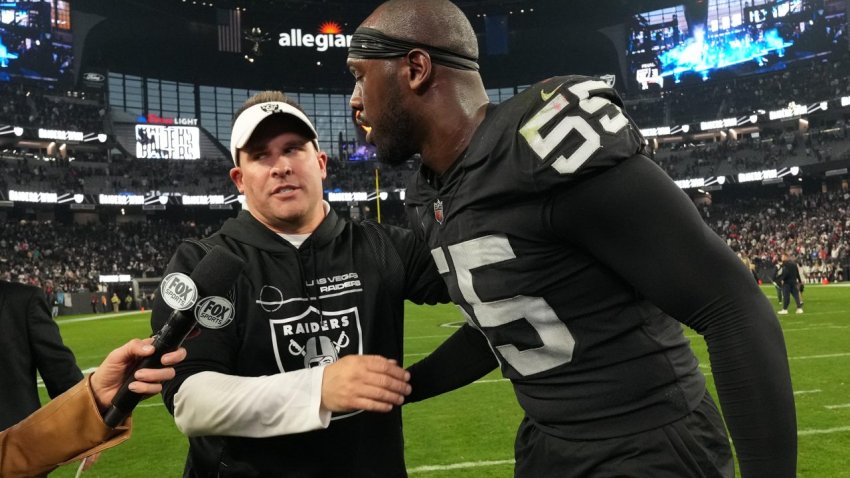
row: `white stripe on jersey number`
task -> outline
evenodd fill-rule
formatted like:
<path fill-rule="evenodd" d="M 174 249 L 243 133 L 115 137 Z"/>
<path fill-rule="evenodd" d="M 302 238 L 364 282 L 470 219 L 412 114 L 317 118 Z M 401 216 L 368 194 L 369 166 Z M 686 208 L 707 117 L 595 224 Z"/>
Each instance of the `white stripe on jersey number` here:
<path fill-rule="evenodd" d="M 513 344 L 491 344 L 511 367 L 524 376 L 540 373 L 568 363 L 572 360 L 575 341 L 565 323 L 561 321 L 549 304 L 542 297 L 517 296 L 497 301 L 483 302 L 478 296 L 474 289 L 472 270 L 487 265 L 515 259 L 515 254 L 506 236 L 500 234 L 484 236 L 447 247 L 459 289 L 465 301 L 471 306 L 475 320 L 468 316 L 465 308 L 459 307 L 471 325 L 484 329 L 497 327 L 523 319 L 535 329 L 544 345 L 532 349 L 520 350 Z M 442 249 L 436 248 L 431 251 L 441 275 L 452 272 Z"/>
<path fill-rule="evenodd" d="M 519 131 L 534 152 L 544 161 L 566 138 L 574 130 L 583 138 L 582 144 L 568 157 L 561 155 L 550 165 L 561 174 L 573 174 L 601 147 L 600 135 L 584 117 L 578 114 L 567 114 L 545 137 L 540 134 L 539 130 L 553 119 L 556 115 L 569 106 L 569 102 L 564 95 L 559 93 L 521 127 Z M 603 115 L 596 121 L 606 133 L 617 133 L 629 123 L 619 107 L 603 97 L 589 97 L 590 91 L 610 88 L 604 81 L 590 80 L 573 85 L 567 89 L 579 99 L 579 107 L 585 112 L 592 115 L 602 108 L 609 105 L 615 109 L 614 116 Z"/>

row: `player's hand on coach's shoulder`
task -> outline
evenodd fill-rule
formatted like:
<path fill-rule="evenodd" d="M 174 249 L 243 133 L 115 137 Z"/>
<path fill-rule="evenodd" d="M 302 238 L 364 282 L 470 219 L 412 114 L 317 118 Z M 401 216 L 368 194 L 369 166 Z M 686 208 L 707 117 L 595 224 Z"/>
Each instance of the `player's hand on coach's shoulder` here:
<path fill-rule="evenodd" d="M 409 372 L 399 366 L 396 361 L 376 355 L 348 355 L 327 366 L 324 371 L 322 385 L 322 407 L 333 412 L 360 410 L 379 412 L 390 412 L 393 407 L 402 405 L 406 396 L 412 391 L 408 382 L 410 378 Z"/>
<path fill-rule="evenodd" d="M 154 353 L 154 348 L 151 344 L 154 339 L 149 338 L 142 340 L 134 339 L 122 346 L 110 352 L 91 377 L 91 389 L 101 413 L 107 410 L 112 403 L 113 398 L 122 385 L 129 370 L 131 370 L 137 361 Z M 162 390 L 161 383 L 174 378 L 175 374 L 173 366 L 186 358 L 186 349 L 180 348 L 175 351 L 164 354 L 161 359 L 164 368 L 156 369 L 146 368 L 137 370 L 134 375 L 135 381 L 131 383 L 129 387 L 131 391 L 148 396 L 156 394 Z"/>

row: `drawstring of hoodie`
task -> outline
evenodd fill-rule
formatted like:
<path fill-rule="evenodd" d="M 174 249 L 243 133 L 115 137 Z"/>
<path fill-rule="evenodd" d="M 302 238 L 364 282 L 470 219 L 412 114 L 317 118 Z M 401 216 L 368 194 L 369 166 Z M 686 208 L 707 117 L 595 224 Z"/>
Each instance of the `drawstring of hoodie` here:
<path fill-rule="evenodd" d="M 312 266 L 312 292 L 307 285 L 307 275 L 303 263 L 300 249 L 297 250 L 297 261 L 302 291 L 308 302 L 308 306 L 317 310 L 319 314 L 319 332 L 324 321 L 323 310 L 321 303 L 321 297 L 317 285 L 317 279 L 318 277 L 316 265 L 316 257 L 315 248 L 308 244 L 310 250 Z M 316 334 L 311 331 L 311 336 Z"/>
<path fill-rule="evenodd" d="M 316 262 L 316 254 L 315 249 L 311 243 L 310 248 L 313 278 L 313 287 L 316 292 L 316 298 L 318 305 L 317 309 L 319 312 L 319 319 L 320 331 L 324 320 L 322 303 L 321 295 L 316 284 L 316 280 L 318 276 Z"/>

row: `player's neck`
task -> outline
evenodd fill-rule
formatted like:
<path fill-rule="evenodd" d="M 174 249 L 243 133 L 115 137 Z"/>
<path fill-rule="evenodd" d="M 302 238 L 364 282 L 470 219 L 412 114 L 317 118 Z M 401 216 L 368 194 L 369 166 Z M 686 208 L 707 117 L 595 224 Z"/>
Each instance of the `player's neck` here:
<path fill-rule="evenodd" d="M 451 168 L 453 164 L 461 158 L 469 146 L 472 138 L 477 129 L 483 121 L 486 115 L 488 103 L 484 103 L 469 113 L 459 112 L 453 116 L 447 116 L 445 120 L 438 123 L 432 133 L 431 138 L 422 149 L 422 162 L 437 175 L 441 175 Z"/>

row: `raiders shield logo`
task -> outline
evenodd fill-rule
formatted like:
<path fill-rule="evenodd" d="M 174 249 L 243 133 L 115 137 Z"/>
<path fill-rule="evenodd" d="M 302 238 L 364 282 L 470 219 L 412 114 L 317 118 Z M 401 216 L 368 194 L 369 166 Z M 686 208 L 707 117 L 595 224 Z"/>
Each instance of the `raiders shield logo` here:
<path fill-rule="evenodd" d="M 297 316 L 270 320 L 273 335 L 275 355 L 280 371 L 284 372 L 330 364 L 338 360 L 341 356 L 351 354 L 362 354 L 361 326 L 357 307 L 339 311 L 324 311 L 320 314 L 314 307 L 310 307 L 302 314 Z"/>
<path fill-rule="evenodd" d="M 276 113 L 281 112 L 281 108 L 280 105 L 272 103 L 268 103 L 270 104 L 264 104 L 260 106 L 260 109 L 265 112 L 270 114 L 272 113 Z"/>
<path fill-rule="evenodd" d="M 444 219 L 443 204 L 442 200 L 437 199 L 434 203 L 433 207 L 434 209 L 434 217 L 437 222 L 442 225 Z"/>

